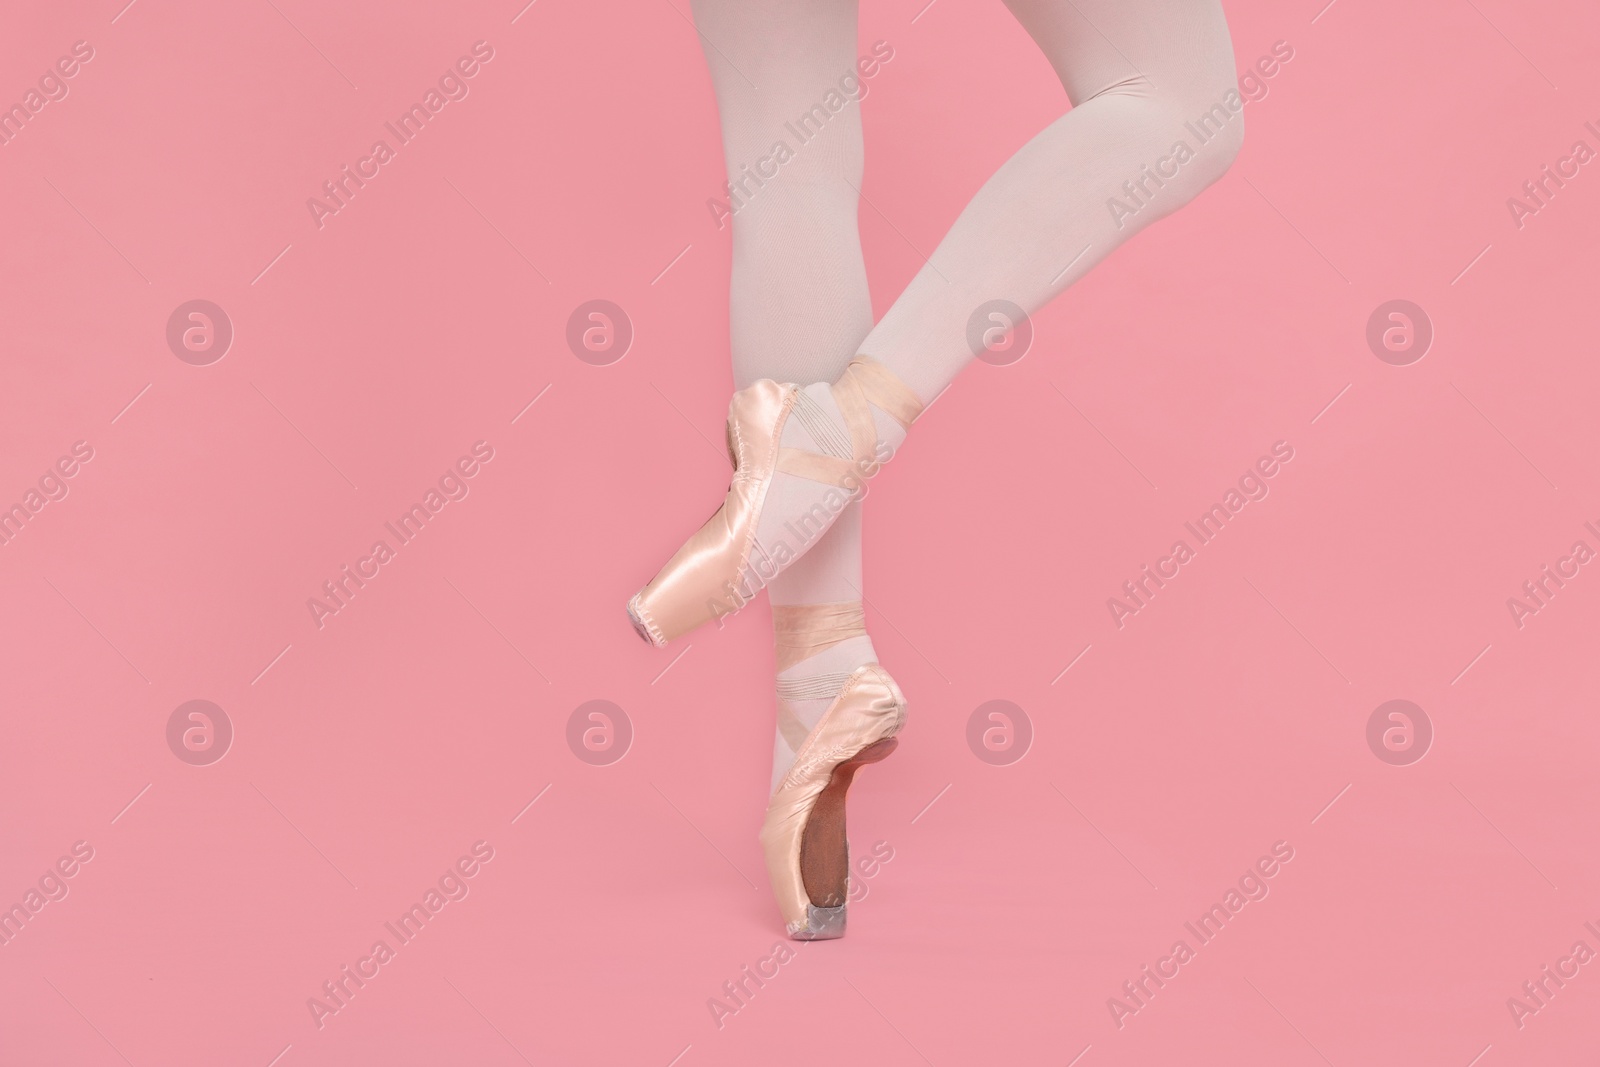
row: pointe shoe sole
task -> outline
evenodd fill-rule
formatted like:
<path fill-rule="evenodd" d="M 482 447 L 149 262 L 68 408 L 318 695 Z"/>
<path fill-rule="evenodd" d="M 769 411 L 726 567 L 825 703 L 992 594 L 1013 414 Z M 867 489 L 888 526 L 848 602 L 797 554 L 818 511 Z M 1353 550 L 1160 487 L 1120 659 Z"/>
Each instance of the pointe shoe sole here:
<path fill-rule="evenodd" d="M 846 828 L 846 797 L 856 772 L 863 766 L 885 760 L 898 747 L 898 741 L 891 737 L 869 744 L 853 757 L 835 767 L 828 782 L 815 803 L 802 836 L 800 863 L 802 881 L 809 899 L 807 927 L 790 935 L 794 940 L 824 940 L 842 938 L 846 931 L 849 867 Z"/>

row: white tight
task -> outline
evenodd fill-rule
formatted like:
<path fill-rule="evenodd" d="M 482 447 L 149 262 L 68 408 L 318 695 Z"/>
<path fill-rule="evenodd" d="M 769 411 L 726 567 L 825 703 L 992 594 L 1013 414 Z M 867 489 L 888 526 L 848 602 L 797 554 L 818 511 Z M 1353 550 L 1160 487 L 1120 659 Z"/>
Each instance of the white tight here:
<path fill-rule="evenodd" d="M 716 90 L 730 179 L 737 180 L 784 141 L 794 152 L 759 188 L 746 180 L 733 226 L 731 333 L 736 386 L 764 377 L 804 384 L 835 379 L 857 352 L 882 361 L 928 403 L 975 357 L 968 341 L 968 321 L 981 305 L 1002 298 L 1032 314 L 1139 230 L 1189 201 L 1227 169 L 1242 143 L 1243 123 L 1229 32 L 1218 0 L 1008 0 L 1008 6 L 1050 61 L 1074 105 L 1004 163 L 966 206 L 932 257 L 874 327 L 856 220 L 864 149 L 858 105 L 851 101 L 802 145 L 790 127 L 857 65 L 857 0 L 696 0 L 693 8 Z M 833 603 L 861 599 L 860 508 L 852 505 L 818 544 L 768 586 L 773 604 Z"/>

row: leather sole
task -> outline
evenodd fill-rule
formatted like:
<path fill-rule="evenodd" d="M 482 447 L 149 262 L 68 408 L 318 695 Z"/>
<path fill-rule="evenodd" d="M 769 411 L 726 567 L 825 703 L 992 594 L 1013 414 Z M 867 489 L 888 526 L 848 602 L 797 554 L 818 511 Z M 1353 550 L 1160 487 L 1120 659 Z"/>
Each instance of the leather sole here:
<path fill-rule="evenodd" d="M 845 811 L 846 795 L 856 773 L 861 766 L 882 761 L 896 749 L 898 741 L 890 736 L 867 746 L 850 759 L 837 765 L 831 773 L 829 781 L 817 798 L 803 832 L 800 853 L 801 879 L 811 904 L 818 908 L 842 908 L 847 904 L 849 866 Z"/>

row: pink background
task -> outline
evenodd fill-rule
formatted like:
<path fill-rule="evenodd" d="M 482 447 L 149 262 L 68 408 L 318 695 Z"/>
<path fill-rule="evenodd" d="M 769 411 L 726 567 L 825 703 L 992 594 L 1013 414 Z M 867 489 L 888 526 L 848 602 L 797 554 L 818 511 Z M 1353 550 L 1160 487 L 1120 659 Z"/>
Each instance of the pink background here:
<path fill-rule="evenodd" d="M 773 734 L 766 606 L 658 652 L 633 635 L 622 605 L 712 507 L 726 480 L 728 234 L 710 221 L 722 163 L 709 80 L 685 1 L 410 4 L 116 0 L 21 7 L 0 42 L 0 100 L 16 100 L 79 39 L 95 56 L 0 154 L 1 242 L 0 504 L 16 503 L 80 439 L 95 455 L 0 553 L 4 730 L 0 756 L 0 905 L 18 901 L 79 840 L 95 855 L 0 953 L 0 1063 L 9 1064 L 1061 1064 L 1568 1064 L 1600 1049 L 1600 965 L 1590 964 L 1519 1030 L 1505 1003 L 1600 923 L 1595 639 L 1600 581 L 1589 566 L 1519 630 L 1505 602 L 1600 520 L 1593 307 L 1600 182 L 1590 165 L 1519 230 L 1505 202 L 1600 120 L 1599 12 L 1580 3 L 1228 3 L 1240 70 L 1284 39 L 1296 52 L 1248 109 L 1244 155 L 1219 186 L 1123 250 L 1038 317 L 1033 350 L 1011 367 L 975 365 L 934 408 L 868 503 L 868 625 L 912 703 L 900 753 L 863 776 L 850 808 L 856 851 L 889 842 L 843 942 L 807 946 L 719 1028 L 706 1003 L 780 939 L 757 843 Z M 1045 62 L 998 1 L 868 0 L 861 37 L 896 49 L 865 101 L 868 166 L 862 227 L 880 313 L 993 167 L 1067 105 Z M 1280 439 L 1296 450 L 1270 489 L 1120 630 L 1105 602 Z M 479 39 L 495 50 L 469 89 L 319 230 L 304 204 Z M 305 604 L 480 439 L 495 450 L 469 488 L 319 631 Z M 1106 1004 L 1278 840 L 1296 850 L 1271 887 L 1119 1030 Z M 479 839 L 495 850 L 469 887 L 319 1030 L 305 1004 Z M 1367 316 L 1396 297 L 1422 305 L 1437 334 L 1424 360 L 1396 368 L 1366 348 Z M 572 309 L 597 297 L 623 306 L 637 334 L 620 363 L 580 363 L 563 339 Z M 1368 716 L 1396 697 L 1420 704 L 1437 734 L 1421 762 L 1391 767 L 1366 746 Z M 572 709 L 597 697 L 624 708 L 635 737 L 620 763 L 580 763 L 564 740 Z M 192 367 L 167 349 L 167 317 L 196 297 L 224 308 L 236 337 L 220 362 Z M 224 760 L 192 767 L 167 747 L 167 718 L 193 698 L 219 704 L 237 732 Z M 967 748 L 967 718 L 991 698 L 1021 705 L 1035 734 L 1021 762 L 991 767 Z"/>

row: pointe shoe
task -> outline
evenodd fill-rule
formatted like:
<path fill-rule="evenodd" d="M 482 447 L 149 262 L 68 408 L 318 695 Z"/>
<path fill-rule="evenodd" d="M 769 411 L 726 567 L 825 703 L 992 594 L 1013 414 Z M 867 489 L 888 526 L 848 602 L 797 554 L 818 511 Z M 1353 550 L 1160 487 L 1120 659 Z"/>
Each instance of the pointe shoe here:
<path fill-rule="evenodd" d="M 848 894 L 848 846 L 845 829 L 845 796 L 858 768 L 888 757 L 899 743 L 895 738 L 905 720 L 906 702 L 894 680 L 876 663 L 855 670 L 798 751 L 796 761 L 772 795 L 760 835 L 774 892 L 790 938 L 797 940 L 823 940 L 844 937 Z"/>
<path fill-rule="evenodd" d="M 907 429 L 924 407 L 914 393 L 881 363 L 857 356 L 830 391 L 848 430 L 848 438 L 814 399 L 797 386 L 763 379 L 732 396 L 725 436 L 735 471 L 723 505 L 628 603 L 628 614 L 640 637 L 659 647 L 704 623 L 740 610 L 774 577 L 819 538 L 893 452 L 879 439 L 871 408 L 877 407 Z M 765 555 L 753 560 L 757 530 L 775 475 L 780 473 L 841 488 L 836 505 L 818 506 L 797 518 L 809 542 L 783 559 Z M 782 446 L 783 432 L 792 414 L 822 443 L 826 452 Z"/>

